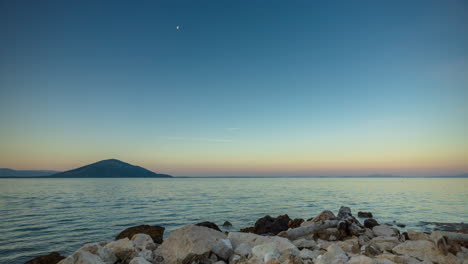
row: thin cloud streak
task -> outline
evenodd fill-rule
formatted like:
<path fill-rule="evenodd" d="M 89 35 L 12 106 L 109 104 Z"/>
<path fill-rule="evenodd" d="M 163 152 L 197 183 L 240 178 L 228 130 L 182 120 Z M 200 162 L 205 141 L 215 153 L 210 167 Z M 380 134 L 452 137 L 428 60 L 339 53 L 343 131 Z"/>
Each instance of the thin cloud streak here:
<path fill-rule="evenodd" d="M 232 142 L 232 140 L 231 139 L 227 139 L 209 138 L 195 138 L 177 137 L 168 137 L 166 138 L 170 140 L 187 141 L 204 142 Z"/>

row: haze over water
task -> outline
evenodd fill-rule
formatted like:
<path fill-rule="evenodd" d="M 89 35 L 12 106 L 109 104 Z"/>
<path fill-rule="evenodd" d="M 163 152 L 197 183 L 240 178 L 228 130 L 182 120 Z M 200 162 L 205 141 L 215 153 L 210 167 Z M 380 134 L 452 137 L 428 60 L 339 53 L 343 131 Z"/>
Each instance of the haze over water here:
<path fill-rule="evenodd" d="M 442 178 L 423 179 L 411 178 L 291 178 L 210 178 L 140 179 L 0 179 L 0 264 L 20 264 L 35 256 L 55 251 L 66 255 L 76 250 L 84 243 L 113 239 L 121 231 L 127 227 L 143 224 L 157 224 L 166 227 L 166 235 L 173 230 L 186 224 L 210 221 L 220 225 L 225 221 L 231 222 L 235 231 L 254 224 L 257 219 L 268 214 L 274 216 L 287 213 L 291 218 L 310 218 L 327 209 L 336 213 L 341 205 L 351 207 L 355 216 L 360 211 L 371 211 L 379 222 L 388 223 L 396 222 L 406 224 L 408 229 L 430 231 L 432 226 L 422 226 L 419 221 L 453 222 L 468 222 L 468 179 Z"/>

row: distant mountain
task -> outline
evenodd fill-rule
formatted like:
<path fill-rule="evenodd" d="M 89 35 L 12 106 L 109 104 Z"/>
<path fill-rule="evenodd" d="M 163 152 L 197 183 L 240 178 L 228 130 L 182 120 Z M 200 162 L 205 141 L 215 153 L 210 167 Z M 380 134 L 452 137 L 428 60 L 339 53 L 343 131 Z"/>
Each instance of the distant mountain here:
<path fill-rule="evenodd" d="M 47 170 L 17 170 L 5 168 L 0 168 L 0 177 L 28 177 L 43 176 L 47 176 L 55 174 L 60 172 L 61 171 Z"/>
<path fill-rule="evenodd" d="M 47 177 L 59 178 L 120 178 L 127 177 L 131 178 L 144 177 L 173 177 L 166 174 L 159 174 L 148 170 L 138 166 L 133 165 L 114 159 L 110 159 L 108 160 L 104 160 L 91 164 L 75 169 L 63 172 L 58 173 Z"/>

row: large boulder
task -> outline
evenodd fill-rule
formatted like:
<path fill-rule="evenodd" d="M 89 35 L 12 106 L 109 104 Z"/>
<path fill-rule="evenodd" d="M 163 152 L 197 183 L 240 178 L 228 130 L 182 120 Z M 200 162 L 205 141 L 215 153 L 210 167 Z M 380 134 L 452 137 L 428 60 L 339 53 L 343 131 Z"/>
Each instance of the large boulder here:
<path fill-rule="evenodd" d="M 165 229 L 165 228 L 160 226 L 154 225 L 156 226 L 144 225 L 140 225 L 138 226 L 130 227 L 124 230 L 119 234 L 117 236 L 114 240 L 119 240 L 125 238 L 131 239 L 134 235 L 142 233 L 151 236 L 151 237 L 155 243 L 161 244 L 163 240 L 163 236 Z"/>
<path fill-rule="evenodd" d="M 368 245 L 373 246 L 378 249 L 382 251 L 389 251 L 393 248 L 400 243 L 400 242 L 397 237 L 386 237 L 381 236 L 371 239 L 368 243 Z"/>
<path fill-rule="evenodd" d="M 53 252 L 47 255 L 39 256 L 28 261 L 23 264 L 55 264 L 59 262 L 63 259 L 65 259 L 65 257 L 60 255 L 58 252 Z"/>
<path fill-rule="evenodd" d="M 314 263 L 317 264 L 347 264 L 348 262 L 348 258 L 344 251 L 338 246 L 335 243 L 327 247 L 327 252 L 324 254 L 317 257 Z"/>
<path fill-rule="evenodd" d="M 117 258 L 112 249 L 104 246 L 108 244 L 108 242 L 106 241 L 101 241 L 103 242 L 88 243 L 83 246 L 78 250 L 81 250 L 89 252 L 100 257 L 102 261 L 108 264 L 112 264 L 116 262 Z"/>
<path fill-rule="evenodd" d="M 284 231 L 288 229 L 288 224 L 291 219 L 290 219 L 288 215 L 281 215 L 275 218 L 268 215 L 264 217 L 257 220 L 254 226 L 254 233 L 257 234 L 270 234 L 275 235 L 282 231 Z"/>
<path fill-rule="evenodd" d="M 293 220 L 290 220 L 288 223 L 288 228 L 296 228 L 301 226 L 301 225 L 304 221 L 305 220 L 301 218 L 297 218 Z"/>
<path fill-rule="evenodd" d="M 233 248 L 237 249 L 241 244 L 245 244 L 252 248 L 258 245 L 274 242 L 276 244 L 279 251 L 281 252 L 287 249 L 298 249 L 292 242 L 285 238 L 276 236 L 263 236 L 250 233 L 234 232 L 230 232 L 228 235 L 228 239 L 231 241 Z"/>
<path fill-rule="evenodd" d="M 358 238 L 355 237 L 353 238 L 342 241 L 340 241 L 336 242 L 336 246 L 337 244 L 341 249 L 347 253 L 352 253 L 354 254 L 359 253 L 360 250 Z"/>
<path fill-rule="evenodd" d="M 206 222 L 201 222 L 196 224 L 197 226 L 201 226 L 213 229 L 217 231 L 220 231 L 221 232 L 220 228 L 214 223 L 213 222 L 205 221 Z"/>
<path fill-rule="evenodd" d="M 430 237 L 430 235 L 426 233 L 413 231 L 412 230 L 408 230 L 407 232 L 409 240 L 431 240 Z"/>
<path fill-rule="evenodd" d="M 311 219 L 308 219 L 308 221 L 315 222 L 330 220 L 335 220 L 337 219 L 335 215 L 331 211 L 327 210 L 323 211 L 318 215 L 315 217 Z"/>
<path fill-rule="evenodd" d="M 446 255 L 441 254 L 433 242 L 425 240 L 419 240 L 415 241 L 409 240 L 403 243 L 398 245 L 392 249 L 393 252 L 400 255 L 404 255 L 427 261 L 432 261 L 433 263 L 444 264 L 456 264 L 461 262 L 453 254 L 449 253 Z"/>
<path fill-rule="evenodd" d="M 372 228 L 373 233 L 374 231 L 375 236 L 387 236 L 385 237 L 392 236 L 397 236 L 399 235 L 399 231 L 398 230 L 387 225 L 379 225 Z"/>
<path fill-rule="evenodd" d="M 91 253 L 87 251 L 81 250 L 79 250 L 75 252 L 70 256 L 57 263 L 59 264 L 106 264 L 100 257 Z"/>
<path fill-rule="evenodd" d="M 125 237 L 125 238 L 110 242 L 104 246 L 107 248 L 110 248 L 116 257 L 120 260 L 124 262 L 127 262 L 137 256 L 138 252 L 133 241 Z"/>
<path fill-rule="evenodd" d="M 367 219 L 364 221 L 364 225 L 367 229 L 368 228 L 372 229 L 374 227 L 379 225 L 379 224 L 375 219 L 371 218 Z"/>
<path fill-rule="evenodd" d="M 190 224 L 178 229 L 171 233 L 158 249 L 165 261 L 165 262 L 173 264 L 183 264 L 202 259 L 207 258 L 210 252 L 220 240 L 227 238 L 224 233 L 208 228 Z"/>
<path fill-rule="evenodd" d="M 367 218 L 372 218 L 373 216 L 374 215 L 370 212 L 363 212 L 359 211 L 358 213 L 358 217 Z"/>
<path fill-rule="evenodd" d="M 234 252 L 233 247 L 229 239 L 221 239 L 215 244 L 212 250 L 212 252 L 216 254 L 218 257 L 227 261 L 231 256 Z"/>

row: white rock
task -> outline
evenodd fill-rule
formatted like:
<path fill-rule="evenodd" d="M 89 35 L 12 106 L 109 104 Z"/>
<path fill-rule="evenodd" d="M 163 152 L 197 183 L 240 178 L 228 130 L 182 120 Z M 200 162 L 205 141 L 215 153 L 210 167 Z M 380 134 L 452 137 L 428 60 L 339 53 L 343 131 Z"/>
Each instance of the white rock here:
<path fill-rule="evenodd" d="M 348 260 L 348 258 L 344 251 L 338 246 L 334 244 L 333 244 L 329 246 L 328 245 L 327 251 L 326 253 L 317 257 L 314 263 L 317 264 L 347 264 Z"/>
<path fill-rule="evenodd" d="M 81 250 L 79 250 L 75 252 L 70 256 L 60 261 L 59 264 L 104 264 L 106 263 L 102 261 L 100 257 L 87 251 Z"/>
<path fill-rule="evenodd" d="M 374 264 L 373 260 L 370 258 L 366 256 L 362 255 L 358 255 L 356 256 L 352 256 L 349 261 L 349 264 Z"/>
<path fill-rule="evenodd" d="M 241 243 L 235 248 L 234 253 L 241 256 L 247 256 L 252 253 L 252 247 L 245 243 Z"/>
<path fill-rule="evenodd" d="M 303 259 L 313 259 L 319 256 L 320 255 L 319 251 L 312 251 L 306 248 L 305 248 L 301 250 L 299 256 Z"/>
<path fill-rule="evenodd" d="M 315 240 L 304 239 L 306 238 L 302 238 L 300 239 L 295 240 L 292 242 L 296 247 L 301 248 L 306 248 L 310 249 L 311 248 L 315 248 L 317 246 L 317 242 L 313 241 Z"/>
<path fill-rule="evenodd" d="M 384 237 L 393 236 L 397 236 L 399 231 L 398 230 L 386 225 L 380 225 L 373 227 L 373 229 L 372 230 L 376 237 L 377 236 L 386 236 Z"/>
<path fill-rule="evenodd" d="M 125 261 L 128 261 L 132 259 L 137 255 L 137 251 L 134 245 L 133 241 L 129 240 L 128 238 L 124 238 L 119 240 L 108 243 L 105 247 L 110 248 L 118 259 Z"/>
<path fill-rule="evenodd" d="M 374 237 L 370 242 L 369 240 L 368 245 L 374 246 L 376 248 L 382 251 L 387 250 L 385 251 L 389 251 L 393 248 L 400 243 L 400 242 L 397 237 L 393 236 L 394 237 L 384 236 L 377 236 L 379 237 Z"/>
<path fill-rule="evenodd" d="M 225 260 L 229 260 L 230 257 L 233 253 L 233 247 L 229 239 L 221 239 L 215 244 L 212 250 L 212 252 L 216 254 L 219 257 Z"/>
<path fill-rule="evenodd" d="M 156 245 L 150 235 L 139 233 L 141 234 L 136 234 L 130 239 L 134 242 L 134 246 L 139 249 L 143 250 L 144 249 L 154 250 L 156 247 Z"/>
<path fill-rule="evenodd" d="M 163 242 L 159 248 L 162 255 L 166 263 L 175 264 L 181 264 L 191 260 L 191 261 L 207 257 L 212 249 L 217 244 L 219 240 L 227 238 L 224 233 L 206 227 L 198 226 L 191 224 L 192 225 L 187 225 L 172 232 L 167 239 Z"/>
<path fill-rule="evenodd" d="M 105 241 L 101 241 L 103 242 L 89 243 L 84 245 L 84 246 L 80 248 L 80 250 L 87 251 L 91 253 L 100 257 L 102 261 L 106 263 L 107 264 L 112 264 L 116 262 L 117 261 L 117 257 L 116 256 L 110 248 L 104 246 L 109 242 Z"/>
<path fill-rule="evenodd" d="M 277 248 L 280 253 L 285 250 L 291 248 L 296 249 L 298 248 L 287 239 L 282 237 L 274 236 L 262 236 L 254 234 L 249 233 L 233 232 L 228 233 L 228 238 L 231 242 L 234 248 L 236 248 L 243 243 L 248 245 L 253 248 L 255 246 L 272 242 L 276 244 Z"/>
<path fill-rule="evenodd" d="M 152 261 L 154 257 L 153 252 L 153 251 L 146 249 L 144 249 L 142 250 L 137 253 L 137 257 L 141 257 L 148 261 Z"/>
<path fill-rule="evenodd" d="M 263 258 L 263 262 L 267 263 L 269 261 L 273 259 L 277 259 L 279 258 L 279 254 L 275 253 L 274 253 L 268 252 L 270 253 L 266 253 Z"/>
<path fill-rule="evenodd" d="M 262 259 L 264 259 L 266 254 L 268 254 L 272 257 L 279 258 L 280 254 L 276 243 L 271 242 L 269 243 L 263 244 L 255 246 L 252 249 L 252 255 L 255 257 Z"/>
<path fill-rule="evenodd" d="M 152 264 L 143 258 L 141 257 L 140 257 L 136 257 L 132 259 L 129 263 L 130 264 Z"/>

